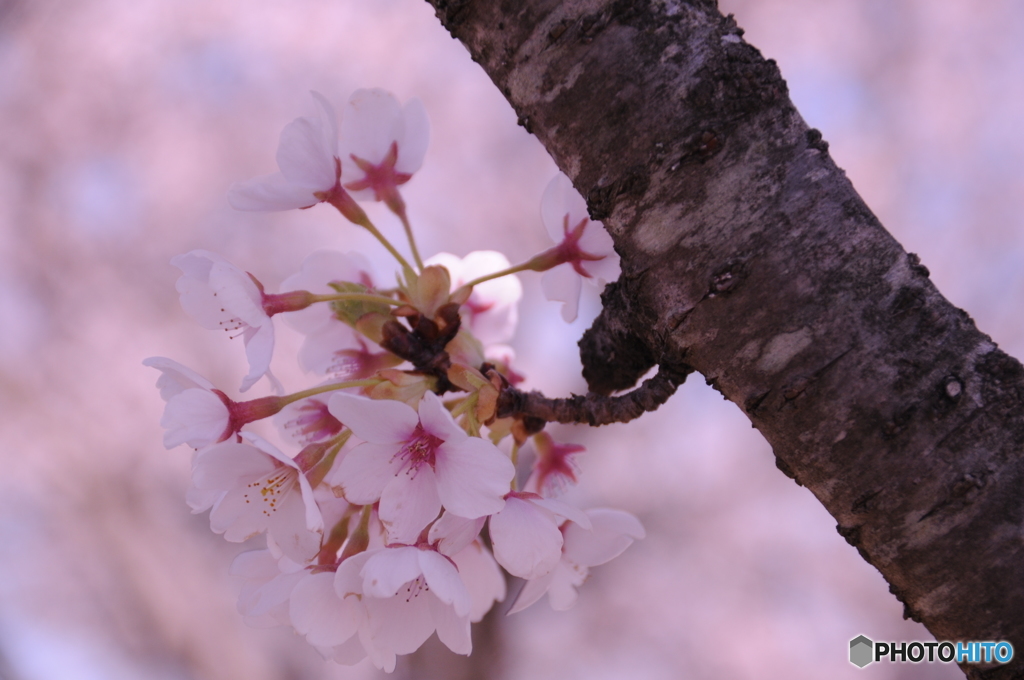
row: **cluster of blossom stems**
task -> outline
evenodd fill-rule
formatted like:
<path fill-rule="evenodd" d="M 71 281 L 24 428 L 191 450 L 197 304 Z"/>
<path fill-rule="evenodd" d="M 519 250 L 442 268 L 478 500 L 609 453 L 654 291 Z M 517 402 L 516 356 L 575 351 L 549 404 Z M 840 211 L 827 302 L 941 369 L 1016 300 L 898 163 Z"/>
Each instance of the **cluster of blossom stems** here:
<path fill-rule="evenodd" d="M 266 376 L 275 396 L 236 401 L 189 368 L 161 356 L 143 362 L 161 372 L 157 385 L 166 404 L 161 424 L 167 449 L 186 444 L 194 450 L 187 502 L 196 513 L 210 510 L 210 529 L 237 543 L 264 533 L 267 548 L 240 554 L 231 569 L 243 582 L 238 608 L 255 625 L 290 625 L 327 658 L 349 665 L 368 656 L 379 669 L 394 670 L 397 655 L 412 653 L 434 633 L 456 654 L 471 653 L 470 626 L 506 597 L 506 573 L 524 580 L 509 613 L 525 609 L 546 595 L 554 609 L 570 608 L 590 568 L 616 557 L 645 532 L 636 517 L 615 509 L 579 509 L 558 496 L 577 480 L 579 445 L 558 443 L 532 419 L 515 414 L 498 417 L 500 391 L 520 382 L 508 342 L 514 333 L 521 290 L 516 272 L 542 271 L 545 296 L 562 303 L 562 318 L 575 319 L 582 281 L 600 284 L 618 277 L 618 261 L 603 225 L 588 219 L 586 204 L 564 175 L 554 177 L 541 199 L 541 219 L 555 245 L 516 267 L 498 252 L 478 251 L 461 258 L 443 252 L 421 260 L 400 189 L 422 165 L 429 138 L 429 121 L 418 99 L 401 105 L 391 93 L 375 89 L 354 92 L 339 118 L 325 97 L 313 92 L 316 115 L 295 119 L 282 130 L 276 159 L 280 172 L 233 185 L 228 198 L 236 210 L 277 211 L 331 204 L 348 221 L 372 233 L 397 263 L 396 284 L 378 278 L 363 255 L 328 251 L 313 252 L 274 295 L 256 277 L 209 251 L 197 250 L 173 258 L 182 307 L 202 326 L 243 338 L 249 370 L 240 387 L 242 393 Z M 270 371 L 276 314 L 304 336 L 297 363 L 320 384 L 289 395 Z M 407 256 L 384 236 L 359 205 L 363 201 L 382 201 L 403 226 Z M 269 417 L 294 450 L 287 454 L 246 427 Z"/>

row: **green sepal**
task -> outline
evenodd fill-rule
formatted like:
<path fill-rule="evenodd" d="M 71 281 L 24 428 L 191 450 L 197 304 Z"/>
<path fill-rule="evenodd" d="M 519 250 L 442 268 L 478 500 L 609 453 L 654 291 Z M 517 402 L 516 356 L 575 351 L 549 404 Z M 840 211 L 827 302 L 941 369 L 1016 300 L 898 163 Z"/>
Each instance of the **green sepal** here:
<path fill-rule="evenodd" d="M 370 313 L 378 313 L 386 315 L 390 313 L 390 305 L 362 300 L 336 300 L 329 303 L 336 318 L 354 328 L 359 318 Z M 341 281 L 327 284 L 339 293 L 373 293 L 365 286 L 357 283 Z"/>

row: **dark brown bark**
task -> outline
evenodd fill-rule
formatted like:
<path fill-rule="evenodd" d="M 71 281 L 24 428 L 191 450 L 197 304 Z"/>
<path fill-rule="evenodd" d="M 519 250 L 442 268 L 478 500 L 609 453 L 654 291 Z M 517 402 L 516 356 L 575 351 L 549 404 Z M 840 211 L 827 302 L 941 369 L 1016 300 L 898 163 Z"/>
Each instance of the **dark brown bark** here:
<path fill-rule="evenodd" d="M 518 112 L 521 125 L 536 134 L 611 232 L 622 260 L 622 277 L 604 293 L 605 311 L 580 343 L 586 378 L 596 393 L 629 388 L 651 365 L 695 369 L 744 411 L 772 445 L 780 469 L 813 492 L 837 520 L 839 533 L 883 574 L 910 618 L 923 622 L 939 640 L 1011 640 L 1018 652 L 1012 664 L 996 668 L 964 667 L 970 678 L 1024 678 L 1024 409 L 1024 368 L 1002 352 L 931 285 L 927 269 L 884 230 L 828 154 L 828 144 L 798 116 L 776 65 L 745 42 L 733 18 L 721 16 L 712 0 L 431 0 L 443 24 L 462 41 Z"/>

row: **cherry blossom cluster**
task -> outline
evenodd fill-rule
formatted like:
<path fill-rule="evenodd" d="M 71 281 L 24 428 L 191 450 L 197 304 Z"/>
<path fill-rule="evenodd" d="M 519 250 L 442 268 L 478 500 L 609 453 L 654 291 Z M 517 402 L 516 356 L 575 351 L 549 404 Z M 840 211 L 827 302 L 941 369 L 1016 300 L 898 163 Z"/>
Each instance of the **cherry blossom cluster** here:
<path fill-rule="evenodd" d="M 162 421 L 166 448 L 186 444 L 195 450 L 187 501 L 195 513 L 208 511 L 211 529 L 236 543 L 264 533 L 267 548 L 241 554 L 231 568 L 243 583 L 238 609 L 253 623 L 290 625 L 328 658 L 350 665 L 368 656 L 379 669 L 394 670 L 397 655 L 412 653 L 433 633 L 455 653 L 471 653 L 470 626 L 506 597 L 506 574 L 525 580 L 510 611 L 521 611 L 546 595 L 555 610 L 571 607 L 590 568 L 616 557 L 645 532 L 636 517 L 619 510 L 577 508 L 558 497 L 577 481 L 580 446 L 558 443 L 535 420 L 519 414 L 498 416 L 501 392 L 524 379 L 513 370 L 514 352 L 506 344 L 514 334 L 521 289 L 517 272 L 541 271 L 547 298 L 562 302 L 562 317 L 575 319 L 582 281 L 602 283 L 618 276 L 618 261 L 603 225 L 588 218 L 585 203 L 564 175 L 555 176 L 541 199 L 541 218 L 556 245 L 515 267 L 500 252 L 474 252 L 462 259 L 444 252 L 421 260 L 400 189 L 422 167 L 430 126 L 418 99 L 402 105 L 385 90 L 355 91 L 339 119 L 328 99 L 314 92 L 315 116 L 298 118 L 283 129 L 277 153 L 279 172 L 232 186 L 228 200 L 239 210 L 290 210 L 328 202 L 352 223 L 374 235 L 398 263 L 397 286 L 384 285 L 363 255 L 326 251 L 312 253 L 276 293 L 268 293 L 257 278 L 216 254 L 199 249 L 174 258 L 181 305 L 202 327 L 242 337 L 249 369 L 239 388 L 243 393 L 266 376 L 274 395 L 238 401 L 195 372 L 169 358 L 153 357 L 143 363 L 160 371 L 157 387 L 166 403 Z M 319 383 L 288 394 L 269 369 L 274 352 L 276 314 L 305 337 L 296 361 Z M 379 200 L 399 219 L 408 243 L 409 260 L 383 235 L 359 204 Z M 293 452 L 287 454 L 248 427 L 267 418 Z"/>

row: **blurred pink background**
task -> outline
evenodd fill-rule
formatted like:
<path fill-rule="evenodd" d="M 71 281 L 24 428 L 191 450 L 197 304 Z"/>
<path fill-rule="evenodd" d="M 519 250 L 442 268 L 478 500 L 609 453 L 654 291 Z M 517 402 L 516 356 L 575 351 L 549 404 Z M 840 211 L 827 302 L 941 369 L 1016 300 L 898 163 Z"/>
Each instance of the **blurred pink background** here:
<path fill-rule="evenodd" d="M 556 168 L 462 46 L 451 39 L 422 0 L 176 0 L 0 0 L 0 418 L 5 486 L 0 498 L 0 677 L 6 680 L 376 678 L 368 663 L 350 669 L 326 662 L 288 629 L 248 629 L 233 609 L 237 588 L 226 571 L 239 548 L 210 533 L 206 516 L 191 516 L 184 502 L 190 452 L 162 449 L 156 371 L 140 366 L 147 355 L 172 356 L 222 385 L 236 385 L 247 370 L 240 343 L 199 328 L 178 306 L 170 257 L 195 248 L 213 249 L 258 276 L 271 292 L 315 248 L 360 249 L 389 271 L 382 249 L 326 208 L 272 215 L 234 213 L 224 198 L 230 182 L 273 171 L 277 136 L 285 123 L 311 111 L 310 88 L 341 105 L 357 87 L 380 87 L 423 100 L 433 123 L 427 163 L 404 191 L 424 254 L 497 248 L 518 263 L 548 244 L 538 214 L 540 194 Z M 544 602 L 504 621 L 506 677 L 546 679 L 961 678 L 952 666 L 874 665 L 860 671 L 847 662 L 848 642 L 860 633 L 876 640 L 930 639 L 924 628 L 907 621 L 879 575 L 835 532 L 835 523 L 810 494 L 777 471 L 768 447 L 737 408 L 709 389 L 697 375 L 660 411 L 632 424 L 599 429 L 555 428 L 556 437 L 588 445 L 575 501 L 630 510 L 644 521 L 649 535 L 616 561 L 594 570 L 574 610 L 555 614 Z M 1024 132 L 1024 5 L 1014 0 L 720 0 L 722 11 L 735 13 L 747 40 L 778 61 L 797 105 L 888 229 L 926 264 L 939 288 L 1011 354 L 1024 356 Z M 554 396 L 583 390 L 575 342 L 599 308 L 595 294 L 583 301 L 581 319 L 567 327 L 540 294 L 537 277 L 525 276 L 522 321 L 514 344 L 530 384 Z M 311 384 L 287 358 L 299 344 L 281 325 L 274 370 L 293 390 Z M 400 241 L 397 223 L 376 209 L 381 227 Z M 400 664 L 398 677 L 415 677 L 415 670 Z"/>

